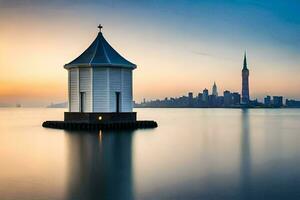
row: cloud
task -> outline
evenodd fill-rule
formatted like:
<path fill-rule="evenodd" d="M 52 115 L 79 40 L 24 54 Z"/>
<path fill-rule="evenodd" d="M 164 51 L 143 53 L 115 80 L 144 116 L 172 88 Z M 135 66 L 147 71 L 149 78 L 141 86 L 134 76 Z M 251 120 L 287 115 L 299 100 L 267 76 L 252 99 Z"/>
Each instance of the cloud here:
<path fill-rule="evenodd" d="M 215 57 L 215 56 L 205 52 L 191 51 L 192 53 L 197 55 L 204 56 Z"/>

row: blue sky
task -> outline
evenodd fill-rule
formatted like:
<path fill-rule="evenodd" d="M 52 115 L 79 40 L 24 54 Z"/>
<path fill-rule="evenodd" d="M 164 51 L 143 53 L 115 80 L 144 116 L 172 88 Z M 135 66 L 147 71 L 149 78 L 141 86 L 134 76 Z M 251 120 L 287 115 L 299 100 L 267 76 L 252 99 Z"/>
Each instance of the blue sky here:
<path fill-rule="evenodd" d="M 215 80 L 220 89 L 219 93 L 226 89 L 234 91 L 240 91 L 240 74 L 243 52 L 247 50 L 250 73 L 250 93 L 252 97 L 262 98 L 266 94 L 300 98 L 300 82 L 298 78 L 300 74 L 300 1 L 294 0 L 274 0 L 270 1 L 246 0 L 204 0 L 200 1 L 184 0 L 137 0 L 59 1 L 28 1 L 0 0 L 0 25 L 5 28 L 2 39 L 8 42 L 14 40 L 8 36 L 17 31 L 20 26 L 26 32 L 41 32 L 41 39 L 53 42 L 53 46 L 65 46 L 65 51 L 61 50 L 59 56 L 55 55 L 55 48 L 47 50 L 52 63 L 57 72 L 49 71 L 62 79 L 61 84 L 66 77 L 66 73 L 60 67 L 71 60 L 84 50 L 94 38 L 97 24 L 102 22 L 107 40 L 122 54 L 131 61 L 138 64 L 138 68 L 135 72 L 135 99 L 140 100 L 144 97 L 148 99 L 161 98 L 168 96 L 179 96 L 185 94 L 189 91 L 198 92 L 205 88 L 211 89 L 212 84 Z M 64 100 L 66 91 L 62 91 L 53 101 Z M 3 56 L 0 59 L 0 72 L 3 65 L 7 63 L 7 58 Z M 12 63 L 12 67 L 18 68 L 16 63 Z M 165 84 L 157 89 L 163 80 Z M 5 34 L 6 29 L 11 31 Z M 51 70 L 45 67 L 44 71 Z M 32 65 L 30 61 L 26 64 Z"/>

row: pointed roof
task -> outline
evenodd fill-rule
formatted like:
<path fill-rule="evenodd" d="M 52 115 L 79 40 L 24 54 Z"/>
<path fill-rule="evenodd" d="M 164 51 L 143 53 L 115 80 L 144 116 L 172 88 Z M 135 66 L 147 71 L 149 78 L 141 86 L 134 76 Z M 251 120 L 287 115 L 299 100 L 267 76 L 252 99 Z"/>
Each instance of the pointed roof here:
<path fill-rule="evenodd" d="M 217 86 L 215 80 L 212 88 L 212 95 L 218 96 Z"/>
<path fill-rule="evenodd" d="M 246 52 L 245 50 L 244 57 L 243 66 L 243 70 L 246 69 L 247 69 L 247 61 Z"/>
<path fill-rule="evenodd" d="M 98 27 L 100 30 L 96 38 L 88 48 L 78 57 L 69 63 L 64 65 L 64 68 L 68 69 L 74 67 L 84 67 L 88 66 L 93 67 L 115 67 L 130 68 L 132 69 L 136 68 L 136 65 L 130 62 L 124 58 L 115 50 L 110 45 L 105 39 L 101 31 L 102 26 L 100 24 Z"/>

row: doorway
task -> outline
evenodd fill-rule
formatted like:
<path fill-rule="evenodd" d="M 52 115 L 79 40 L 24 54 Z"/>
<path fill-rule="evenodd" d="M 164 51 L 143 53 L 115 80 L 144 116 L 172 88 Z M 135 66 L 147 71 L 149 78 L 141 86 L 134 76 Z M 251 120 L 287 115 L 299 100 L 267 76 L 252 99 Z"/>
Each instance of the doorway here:
<path fill-rule="evenodd" d="M 85 112 L 85 103 L 86 105 L 85 99 L 85 95 L 86 97 L 85 92 L 80 92 L 80 110 L 78 111 L 83 112 Z"/>
<path fill-rule="evenodd" d="M 116 112 L 119 113 L 120 111 L 120 92 L 116 92 Z"/>

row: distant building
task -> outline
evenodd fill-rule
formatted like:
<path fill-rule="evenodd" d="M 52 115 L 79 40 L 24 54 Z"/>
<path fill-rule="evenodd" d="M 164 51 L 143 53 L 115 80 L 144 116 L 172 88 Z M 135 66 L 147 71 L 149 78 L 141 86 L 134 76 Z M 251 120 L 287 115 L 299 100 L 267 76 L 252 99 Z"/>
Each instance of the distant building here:
<path fill-rule="evenodd" d="M 98 25 L 100 30 L 96 38 L 88 48 L 74 60 L 63 66 L 68 72 L 68 85 L 69 107 L 69 112 L 65 112 L 65 120 L 72 119 L 80 120 L 95 121 L 111 119 L 113 115 L 117 121 L 121 116 L 131 117 L 129 118 L 135 121 L 136 113 L 131 111 L 133 107 L 132 88 L 132 73 L 136 66 L 136 65 L 123 58 L 117 51 L 113 49 L 103 36 L 101 30 L 102 26 Z"/>
<path fill-rule="evenodd" d="M 190 92 L 188 94 L 188 102 L 189 106 L 192 106 L 193 104 L 193 94 L 194 93 Z"/>
<path fill-rule="evenodd" d="M 271 106 L 272 102 L 271 101 L 271 97 L 270 96 L 266 96 L 264 99 L 264 105 L 267 106 Z"/>
<path fill-rule="evenodd" d="M 215 82 L 214 83 L 212 89 L 212 95 L 213 95 L 217 97 L 218 95 L 217 86 Z"/>
<path fill-rule="evenodd" d="M 242 73 L 242 103 L 245 104 L 249 104 L 250 99 L 249 92 L 249 71 L 247 67 L 247 63 L 246 52 L 244 55 L 244 59 Z"/>
<path fill-rule="evenodd" d="M 203 90 L 202 99 L 203 103 L 207 104 L 208 103 L 208 99 L 209 93 L 207 89 L 206 88 Z"/>
<path fill-rule="evenodd" d="M 217 105 L 217 96 L 213 95 L 209 95 L 208 102 L 208 106 L 212 107 L 216 107 Z"/>
<path fill-rule="evenodd" d="M 232 104 L 237 105 L 239 105 L 241 101 L 241 96 L 238 92 L 234 92 L 233 94 L 232 92 Z"/>
<path fill-rule="evenodd" d="M 202 102 L 202 93 L 198 93 L 198 100 L 201 100 Z"/>
<path fill-rule="evenodd" d="M 64 102 L 60 103 L 51 103 L 51 104 L 46 107 L 48 108 L 67 108 L 68 106 L 68 102 Z"/>
<path fill-rule="evenodd" d="M 286 105 L 287 107 L 291 107 L 292 109 L 292 107 L 296 108 L 300 108 L 300 101 L 295 100 L 291 99 L 291 100 L 286 99 Z"/>
<path fill-rule="evenodd" d="M 282 107 L 283 105 L 283 97 L 281 96 L 273 96 L 273 106 L 276 107 Z"/>
<path fill-rule="evenodd" d="M 227 107 L 231 105 L 232 105 L 232 93 L 231 95 L 230 91 L 226 91 L 228 90 L 224 91 L 224 106 Z"/>
<path fill-rule="evenodd" d="M 262 103 L 257 100 L 259 99 L 254 99 L 256 100 L 251 100 L 249 103 L 250 106 L 252 107 L 256 107 L 263 106 L 263 104 Z"/>
<path fill-rule="evenodd" d="M 217 105 L 218 107 L 222 107 L 224 104 L 224 97 L 222 96 L 218 96 L 217 99 Z"/>
<path fill-rule="evenodd" d="M 198 95 L 196 100 L 197 104 L 196 102 L 197 106 L 197 107 L 201 107 L 203 103 L 202 102 L 202 93 L 198 93 Z"/>

